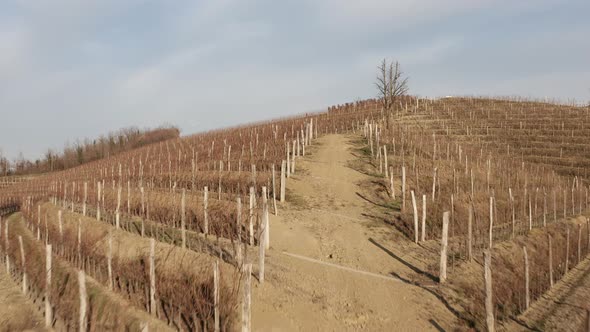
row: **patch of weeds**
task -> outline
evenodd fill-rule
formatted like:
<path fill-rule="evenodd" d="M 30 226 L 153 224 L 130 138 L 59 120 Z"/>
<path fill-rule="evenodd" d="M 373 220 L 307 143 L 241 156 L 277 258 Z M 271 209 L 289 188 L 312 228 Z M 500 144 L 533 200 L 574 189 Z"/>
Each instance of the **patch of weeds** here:
<path fill-rule="evenodd" d="M 289 203 L 295 208 L 299 210 L 305 210 L 310 208 L 310 206 L 306 199 L 301 195 L 287 188 L 286 191 L 286 201 Z"/>
<path fill-rule="evenodd" d="M 396 199 L 395 201 L 388 200 L 383 202 L 382 201 L 383 208 L 389 210 L 393 210 L 397 212 L 401 212 L 401 201 Z"/>

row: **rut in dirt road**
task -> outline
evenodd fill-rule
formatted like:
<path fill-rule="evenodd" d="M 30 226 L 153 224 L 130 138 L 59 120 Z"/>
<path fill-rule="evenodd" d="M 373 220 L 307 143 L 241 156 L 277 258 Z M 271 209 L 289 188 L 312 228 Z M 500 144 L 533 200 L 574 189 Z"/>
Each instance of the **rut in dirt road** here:
<path fill-rule="evenodd" d="M 254 330 L 312 330 L 333 331 L 352 330 L 395 331 L 425 331 L 450 330 L 458 324 L 455 316 L 443 303 L 427 290 L 401 281 L 393 276 L 412 274 L 413 266 L 405 261 L 402 253 L 413 245 L 391 226 L 380 220 L 377 205 L 364 195 L 360 184 L 371 181 L 371 177 L 356 170 L 353 166 L 358 160 L 359 137 L 352 135 L 328 135 L 317 140 L 311 148 L 311 155 L 296 160 L 296 174 L 289 179 L 287 187 L 287 203 L 279 209 L 279 215 L 270 217 L 271 246 L 267 258 L 267 274 L 263 285 L 254 284 L 252 324 Z"/>

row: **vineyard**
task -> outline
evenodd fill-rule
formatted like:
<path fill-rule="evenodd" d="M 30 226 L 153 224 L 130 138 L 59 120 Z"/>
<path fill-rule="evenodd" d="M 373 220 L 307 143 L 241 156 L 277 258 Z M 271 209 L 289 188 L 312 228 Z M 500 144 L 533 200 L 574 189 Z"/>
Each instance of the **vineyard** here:
<path fill-rule="evenodd" d="M 334 106 L 323 112 L 207 132 L 158 142 L 60 171 L 45 173 L 34 177 L 0 182 L 0 256 L 7 273 L 43 318 L 46 329 L 90 331 L 115 330 L 247 331 L 267 329 L 263 318 L 283 310 L 271 307 L 262 315 L 255 309 L 268 299 L 269 290 L 282 294 L 291 290 L 276 273 L 284 273 L 279 239 L 284 239 L 304 219 L 303 214 L 339 213 L 320 200 L 314 207 L 299 188 L 326 175 L 312 173 L 321 151 L 330 152 L 334 147 L 325 141 L 332 136 L 344 140 L 355 159 L 345 167 L 359 174 L 358 192 L 348 199 L 363 199 L 375 206 L 359 214 L 339 217 L 349 223 L 374 216 L 385 235 L 372 249 L 390 251 L 392 257 L 403 257 L 410 273 L 377 271 L 379 267 L 340 262 L 335 268 L 346 269 L 389 280 L 402 281 L 431 297 L 453 317 L 443 321 L 453 330 L 511 329 L 516 321 L 519 328 L 545 329 L 545 316 L 533 314 L 546 295 L 552 293 L 578 269 L 586 269 L 590 245 L 589 196 L 590 184 L 590 108 L 517 99 L 461 98 L 427 99 L 404 97 L 386 111 L 377 99 Z M 566 328 L 580 328 L 586 319 L 586 310 L 572 309 Z M 392 329 L 393 321 L 348 326 L 344 329 Z M 376 242 L 359 232 L 358 239 L 344 241 Z M 316 255 L 305 259 L 323 262 L 324 258 Z M 285 226 L 286 216 L 293 216 L 292 224 Z M 305 313 L 292 319 L 306 320 Z"/>

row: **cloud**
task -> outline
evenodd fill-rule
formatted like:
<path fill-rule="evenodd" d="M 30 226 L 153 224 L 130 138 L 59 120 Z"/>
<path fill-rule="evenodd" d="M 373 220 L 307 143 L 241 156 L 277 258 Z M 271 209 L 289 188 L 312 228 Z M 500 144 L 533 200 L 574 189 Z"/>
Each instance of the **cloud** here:
<path fill-rule="evenodd" d="M 557 6 L 558 0 L 520 1 L 497 0 L 399 1 L 306 0 L 295 2 L 279 2 L 268 0 L 175 1 L 171 2 L 140 0 L 119 1 L 113 0 L 19 0 L 0 3 L 0 111 L 12 121 L 0 123 L 0 140 L 3 150 L 13 157 L 21 150 L 29 157 L 35 157 L 49 147 L 61 147 L 66 140 L 95 136 L 127 125 L 152 126 L 167 122 L 180 125 L 186 133 L 320 109 L 333 104 L 376 95 L 373 84 L 376 63 L 383 57 L 398 59 L 410 77 L 410 92 L 422 95 L 471 94 L 519 94 L 541 96 L 551 93 L 563 99 L 587 97 L 588 74 L 578 68 L 585 68 L 590 50 L 585 42 L 590 26 L 584 14 L 590 7 L 586 1 L 574 1 Z M 550 89 L 556 81 L 560 87 Z"/>

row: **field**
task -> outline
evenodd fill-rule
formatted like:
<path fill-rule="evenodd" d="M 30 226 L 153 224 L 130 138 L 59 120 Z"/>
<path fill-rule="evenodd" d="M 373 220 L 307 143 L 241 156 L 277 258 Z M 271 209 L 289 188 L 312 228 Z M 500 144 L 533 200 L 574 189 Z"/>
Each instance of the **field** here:
<path fill-rule="evenodd" d="M 589 324 L 587 301 L 590 267 L 590 205 L 590 108 L 520 99 L 462 98 L 422 99 L 407 97 L 400 98 L 392 108 L 384 111 L 379 100 L 366 100 L 331 107 L 325 112 L 250 124 L 161 141 L 63 170 L 30 176 L 0 178 L 0 253 L 3 267 L 0 276 L 0 330 L 163 330 L 218 331 L 323 330 L 420 331 L 517 330 L 581 330 Z"/>

